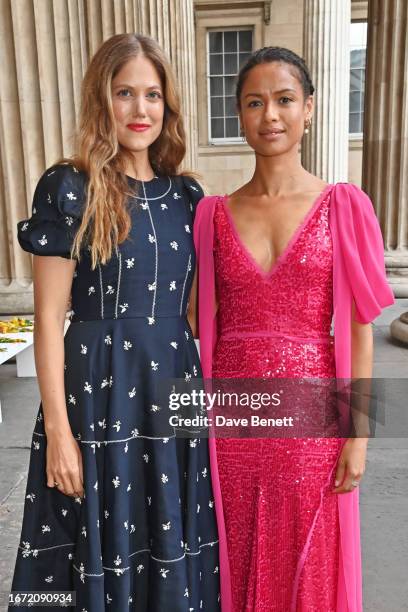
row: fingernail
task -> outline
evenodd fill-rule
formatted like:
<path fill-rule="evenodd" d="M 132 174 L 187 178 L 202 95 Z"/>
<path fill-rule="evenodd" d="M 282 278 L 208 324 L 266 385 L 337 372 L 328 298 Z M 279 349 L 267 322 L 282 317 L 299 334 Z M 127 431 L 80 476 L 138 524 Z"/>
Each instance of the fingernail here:
<path fill-rule="evenodd" d="M 335 485 L 336 487 L 339 486 L 340 482 L 339 480 L 335 480 Z"/>

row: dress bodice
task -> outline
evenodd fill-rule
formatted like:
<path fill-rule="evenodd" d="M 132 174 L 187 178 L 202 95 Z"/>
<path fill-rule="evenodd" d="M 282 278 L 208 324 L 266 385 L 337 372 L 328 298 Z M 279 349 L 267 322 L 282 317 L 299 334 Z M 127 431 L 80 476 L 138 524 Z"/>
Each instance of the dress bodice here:
<path fill-rule="evenodd" d="M 144 317 L 149 325 L 155 324 L 156 317 L 185 316 L 195 265 L 195 255 L 193 243 L 193 222 L 195 207 L 202 194 L 201 188 L 194 180 L 187 177 L 160 176 L 144 183 L 128 177 L 129 188 L 134 195 L 127 201 L 131 218 L 131 229 L 128 238 L 120 244 L 107 264 L 92 269 L 89 251 L 85 248 L 75 270 L 72 288 L 72 299 L 73 321 Z M 83 173 L 77 171 L 71 166 L 57 166 L 48 170 L 41 178 L 34 196 L 32 217 L 19 223 L 19 242 L 24 249 L 38 255 L 57 255 L 70 258 L 70 250 L 75 231 L 79 226 L 84 199 L 86 180 Z"/>
<path fill-rule="evenodd" d="M 236 230 L 225 197 L 219 197 L 216 204 L 214 223 L 215 236 L 214 241 L 217 298 L 218 302 L 218 335 L 274 333 L 290 336 L 318 339 L 329 336 L 333 309 L 332 288 L 332 243 L 329 225 L 329 211 L 331 186 L 330 184 L 316 201 L 281 255 L 268 273 L 262 271 L 242 243 Z"/>

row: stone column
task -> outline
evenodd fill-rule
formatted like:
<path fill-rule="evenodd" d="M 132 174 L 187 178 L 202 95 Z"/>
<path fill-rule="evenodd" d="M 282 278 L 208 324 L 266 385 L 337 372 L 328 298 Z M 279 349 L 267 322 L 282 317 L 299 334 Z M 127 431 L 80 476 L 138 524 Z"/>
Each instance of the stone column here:
<path fill-rule="evenodd" d="M 306 169 L 328 182 L 348 181 L 349 87 L 350 56 L 349 47 L 349 34 L 351 15 L 351 7 L 350 0 L 304 0 L 303 33 L 303 56 L 309 68 L 315 89 L 315 108 L 310 133 L 304 136 L 302 146 L 302 161 Z"/>
<path fill-rule="evenodd" d="M 0 0 L 0 54 L 6 70 L 0 70 L 0 313 L 33 313 L 31 257 L 20 249 L 16 235 L 16 222 L 30 214 L 34 188 L 42 172 L 59 158 L 73 154 L 74 139 L 79 109 L 81 81 L 90 58 L 104 40 L 117 33 L 134 32 L 150 35 L 159 42 L 170 58 L 180 86 L 187 139 L 186 167 L 195 169 L 197 148 L 195 42 L 193 8 L 193 0 L 31 0 Z"/>
<path fill-rule="evenodd" d="M 384 239 L 386 264 L 389 280 L 397 297 L 408 297 L 408 90 L 407 86 L 408 70 L 408 2 L 404 0 L 370 0 L 369 4 L 364 133 L 363 166 L 363 187 L 372 199 L 381 227 Z"/>

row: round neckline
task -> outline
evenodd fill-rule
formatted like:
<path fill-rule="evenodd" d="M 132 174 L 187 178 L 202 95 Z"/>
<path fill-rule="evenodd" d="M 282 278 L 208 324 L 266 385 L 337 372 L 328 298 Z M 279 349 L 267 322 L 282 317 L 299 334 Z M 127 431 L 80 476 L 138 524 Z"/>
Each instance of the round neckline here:
<path fill-rule="evenodd" d="M 151 179 L 147 181 L 145 180 L 137 179 L 126 174 L 125 173 L 126 178 L 134 182 L 140 183 L 149 184 L 157 180 L 159 180 L 164 177 L 159 176 L 161 175 L 156 175 Z"/>

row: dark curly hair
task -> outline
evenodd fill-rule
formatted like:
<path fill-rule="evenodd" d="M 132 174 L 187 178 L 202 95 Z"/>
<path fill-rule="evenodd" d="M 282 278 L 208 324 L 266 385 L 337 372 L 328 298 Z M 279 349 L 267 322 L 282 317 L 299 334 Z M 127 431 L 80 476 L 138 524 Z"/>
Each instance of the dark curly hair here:
<path fill-rule="evenodd" d="M 274 62 L 283 62 L 293 66 L 297 69 L 298 77 L 302 87 L 305 99 L 315 91 L 310 75 L 309 71 L 304 60 L 294 52 L 286 48 L 269 46 L 271 47 L 264 47 L 253 52 L 239 71 L 236 86 L 236 100 L 238 109 L 240 109 L 240 98 L 245 81 L 251 69 L 260 64 Z"/>

